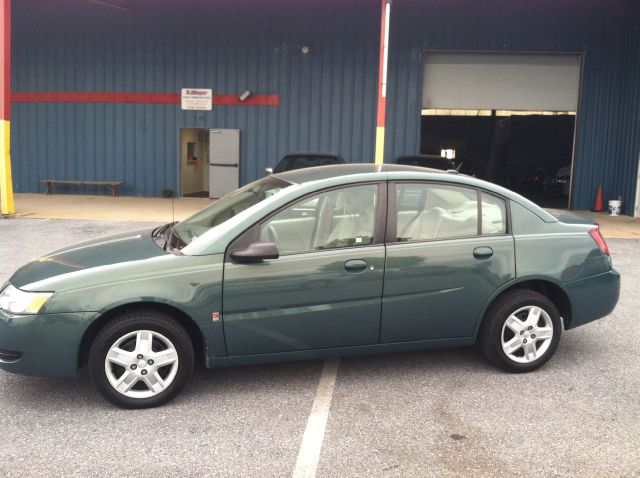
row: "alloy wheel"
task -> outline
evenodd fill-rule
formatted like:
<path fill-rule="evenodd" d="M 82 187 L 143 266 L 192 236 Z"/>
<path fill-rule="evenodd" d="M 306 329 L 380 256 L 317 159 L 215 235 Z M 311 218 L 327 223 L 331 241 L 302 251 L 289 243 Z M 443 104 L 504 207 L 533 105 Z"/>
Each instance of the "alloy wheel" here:
<path fill-rule="evenodd" d="M 104 363 L 106 377 L 113 388 L 119 393 L 130 398 L 141 399 L 153 397 L 167 389 L 173 382 L 178 371 L 179 363 L 177 349 L 169 339 L 160 333 L 149 330 L 137 330 L 128 333 L 117 339 L 109 349 L 106 355 Z"/>
<path fill-rule="evenodd" d="M 501 335 L 502 350 L 509 359 L 517 363 L 528 364 L 542 357 L 550 347 L 554 333 L 553 323 L 549 314 L 541 307 L 530 305 L 518 309 L 508 316 L 503 325 Z"/>

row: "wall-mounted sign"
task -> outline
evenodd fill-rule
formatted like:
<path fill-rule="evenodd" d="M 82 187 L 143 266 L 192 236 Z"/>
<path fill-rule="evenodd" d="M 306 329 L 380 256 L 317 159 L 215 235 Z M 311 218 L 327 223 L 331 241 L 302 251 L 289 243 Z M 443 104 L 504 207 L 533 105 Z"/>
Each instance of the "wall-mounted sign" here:
<path fill-rule="evenodd" d="M 183 88 L 181 91 L 181 106 L 182 110 L 212 110 L 212 89 Z"/>

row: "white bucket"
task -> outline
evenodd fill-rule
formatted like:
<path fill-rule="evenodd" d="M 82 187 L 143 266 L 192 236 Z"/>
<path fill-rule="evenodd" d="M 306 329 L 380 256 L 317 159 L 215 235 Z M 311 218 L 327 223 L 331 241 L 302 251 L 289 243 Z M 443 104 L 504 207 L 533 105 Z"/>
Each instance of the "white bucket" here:
<path fill-rule="evenodd" d="M 608 203 L 609 215 L 612 216 L 619 216 L 621 212 L 622 201 L 620 200 L 609 200 Z"/>

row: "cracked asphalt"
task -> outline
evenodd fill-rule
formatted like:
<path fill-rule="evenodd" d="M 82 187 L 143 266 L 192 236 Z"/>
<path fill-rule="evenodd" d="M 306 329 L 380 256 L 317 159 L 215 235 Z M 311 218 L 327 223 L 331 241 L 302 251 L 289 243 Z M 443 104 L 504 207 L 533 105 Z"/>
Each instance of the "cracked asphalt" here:
<path fill-rule="evenodd" d="M 640 324 L 640 240 L 610 239 L 614 265 L 622 274 L 622 294 L 617 308 L 609 317 L 564 333 L 555 357 L 537 373 L 510 375 L 488 366 L 475 348 L 468 348 L 341 358 L 317 472 L 322 477 L 359 476 L 566 476 L 599 477 L 640 476 Z M 84 371 L 76 380 L 16 376 L 0 371 L 0 476 L 207 476 L 280 477 L 292 474 L 322 368 L 321 360 L 199 371 L 177 399 L 162 408 L 131 412 L 115 408 L 96 395 Z M 0 220 L 0 283 L 27 260 L 73 242 L 155 224 L 26 219 Z"/>

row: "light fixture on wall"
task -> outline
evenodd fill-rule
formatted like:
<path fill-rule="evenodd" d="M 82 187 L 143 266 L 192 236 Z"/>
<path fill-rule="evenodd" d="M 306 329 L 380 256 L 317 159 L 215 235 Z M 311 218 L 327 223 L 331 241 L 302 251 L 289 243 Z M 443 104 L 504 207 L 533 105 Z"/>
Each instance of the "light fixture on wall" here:
<path fill-rule="evenodd" d="M 307 44 L 303 44 L 299 43 L 295 44 L 282 43 L 280 46 L 274 49 L 274 53 L 297 52 L 304 56 L 310 55 L 311 51 L 311 47 Z"/>
<path fill-rule="evenodd" d="M 252 93 L 251 91 L 247 89 L 238 97 L 239 101 L 243 102 L 248 99 L 251 95 Z"/>

